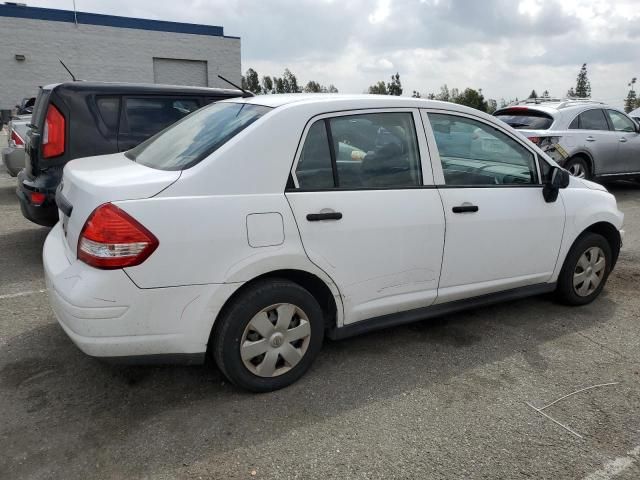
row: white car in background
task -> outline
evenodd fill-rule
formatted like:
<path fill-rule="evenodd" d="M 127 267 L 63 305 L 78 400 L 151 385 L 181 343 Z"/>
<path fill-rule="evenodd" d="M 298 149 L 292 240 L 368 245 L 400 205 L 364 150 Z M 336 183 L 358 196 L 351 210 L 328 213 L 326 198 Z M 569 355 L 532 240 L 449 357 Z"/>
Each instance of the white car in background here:
<path fill-rule="evenodd" d="M 271 95 L 219 102 L 194 113 L 128 152 L 69 162 L 56 198 L 61 220 L 51 231 L 44 246 L 44 263 L 51 304 L 64 331 L 88 355 L 119 360 L 182 361 L 201 362 L 210 352 L 223 373 L 236 385 L 254 391 L 272 391 L 294 382 L 307 370 L 318 353 L 325 335 L 335 339 L 504 300 L 555 291 L 561 301 L 574 305 L 588 304 L 598 296 L 615 264 L 621 244 L 623 216 L 605 187 L 572 177 L 526 139 L 495 118 L 464 106 L 418 99 L 367 95 Z"/>

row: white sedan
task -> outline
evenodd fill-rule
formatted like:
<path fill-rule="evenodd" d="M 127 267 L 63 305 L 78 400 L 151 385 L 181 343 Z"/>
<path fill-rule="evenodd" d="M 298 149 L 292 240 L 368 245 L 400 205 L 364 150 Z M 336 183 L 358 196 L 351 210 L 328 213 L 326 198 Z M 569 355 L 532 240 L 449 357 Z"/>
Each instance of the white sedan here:
<path fill-rule="evenodd" d="M 335 339 L 504 300 L 551 292 L 568 305 L 588 304 L 599 295 L 617 259 L 622 241 L 623 216 L 605 187 L 570 176 L 529 141 L 494 117 L 459 105 L 418 99 L 367 95 L 272 95 L 219 102 L 200 110 L 128 152 L 67 163 L 57 198 L 61 220 L 49 233 L 44 248 L 44 264 L 51 303 L 61 326 L 84 353 L 115 360 L 202 362 L 208 352 L 231 382 L 252 392 L 279 389 L 300 378 L 318 354 L 325 336 Z"/>

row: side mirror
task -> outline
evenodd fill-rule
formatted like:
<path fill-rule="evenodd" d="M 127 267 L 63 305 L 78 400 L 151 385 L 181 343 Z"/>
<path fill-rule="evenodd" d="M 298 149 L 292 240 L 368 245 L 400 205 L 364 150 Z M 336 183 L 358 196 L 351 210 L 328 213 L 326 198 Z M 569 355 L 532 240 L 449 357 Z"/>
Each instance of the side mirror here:
<path fill-rule="evenodd" d="M 553 167 L 549 180 L 543 184 L 543 195 L 546 202 L 551 203 L 556 201 L 559 193 L 559 189 L 567 188 L 570 182 L 570 175 L 568 171 L 558 167 Z"/>

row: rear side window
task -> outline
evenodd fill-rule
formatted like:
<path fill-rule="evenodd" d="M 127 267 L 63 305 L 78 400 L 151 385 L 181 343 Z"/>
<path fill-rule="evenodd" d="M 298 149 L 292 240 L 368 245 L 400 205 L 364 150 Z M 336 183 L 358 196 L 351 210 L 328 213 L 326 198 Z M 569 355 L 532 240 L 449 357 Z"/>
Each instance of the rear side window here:
<path fill-rule="evenodd" d="M 543 112 L 529 109 L 529 108 L 523 107 L 519 108 L 509 109 L 497 112 L 495 116 L 512 127 L 516 129 L 542 130 L 546 130 L 550 128 L 553 122 L 553 117 Z"/>
<path fill-rule="evenodd" d="M 297 165 L 296 172 L 299 188 L 308 190 L 329 189 L 334 187 L 334 180 L 332 163 L 326 126 L 324 119 L 314 123 L 309 130 Z"/>
<path fill-rule="evenodd" d="M 158 98 L 151 97 L 147 98 L 126 98 L 124 103 L 125 115 L 128 129 L 128 133 L 145 134 L 150 135 L 158 132 L 181 119 L 190 113 L 198 109 L 200 105 L 196 99 L 182 98 L 184 99 L 168 98 Z"/>
<path fill-rule="evenodd" d="M 608 124 L 602 109 L 591 109 L 579 114 L 572 122 L 569 127 L 569 129 L 594 130 L 609 130 Z"/>
<path fill-rule="evenodd" d="M 413 115 L 409 112 L 349 115 L 316 121 L 309 130 L 296 169 L 296 177 L 300 189 L 324 189 L 337 187 L 349 189 L 384 188 L 401 188 L 422 185 L 420 160 Z"/>
<path fill-rule="evenodd" d="M 113 131 L 117 131 L 120 109 L 120 97 L 97 97 L 96 102 L 97 106 L 103 121 L 108 128 Z"/>
<path fill-rule="evenodd" d="M 619 112 L 612 110 L 607 110 L 607 113 L 615 131 L 626 132 L 635 132 L 635 126 L 632 121 L 625 115 Z"/>
<path fill-rule="evenodd" d="M 264 106 L 241 103 L 216 103 L 204 108 L 173 125 L 163 132 L 152 137 L 126 153 L 128 158 L 144 165 L 161 170 L 181 170 L 189 168 L 198 163 L 272 109 Z"/>

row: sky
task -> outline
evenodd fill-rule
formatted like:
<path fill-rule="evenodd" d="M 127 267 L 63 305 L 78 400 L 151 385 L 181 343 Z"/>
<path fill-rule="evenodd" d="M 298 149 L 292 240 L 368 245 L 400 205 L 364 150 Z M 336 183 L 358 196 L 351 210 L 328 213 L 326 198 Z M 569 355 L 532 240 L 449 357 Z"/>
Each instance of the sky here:
<path fill-rule="evenodd" d="M 438 92 L 443 84 L 458 88 L 481 88 L 485 97 L 499 100 L 527 97 L 533 88 L 540 94 L 547 89 L 552 96 L 563 96 L 574 83 L 581 64 L 587 63 L 593 98 L 621 107 L 631 78 L 640 75 L 640 0 L 185 0 L 171 1 L 145 0 L 76 0 L 77 11 L 223 26 L 226 35 L 240 36 L 242 44 L 242 69 L 254 68 L 261 75 L 280 75 L 288 67 L 302 84 L 314 80 L 326 85 L 333 83 L 343 93 L 363 93 L 368 86 L 399 72 L 405 94 Z M 72 9 L 74 0 L 21 0 L 31 6 Z"/>

